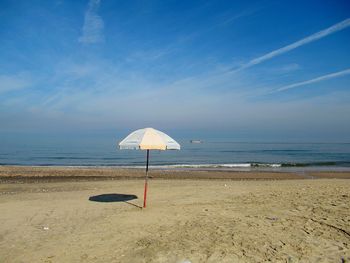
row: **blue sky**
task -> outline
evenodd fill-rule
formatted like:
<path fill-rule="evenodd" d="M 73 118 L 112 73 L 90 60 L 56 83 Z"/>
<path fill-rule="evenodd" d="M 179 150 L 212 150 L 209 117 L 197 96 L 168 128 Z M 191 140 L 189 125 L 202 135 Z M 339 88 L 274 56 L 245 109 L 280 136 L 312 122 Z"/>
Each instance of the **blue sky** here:
<path fill-rule="evenodd" d="M 88 1 L 34 1 L 0 1 L 0 132 L 43 133 L 71 132 L 124 131 L 149 126 L 181 135 L 194 134 L 254 139 L 265 138 L 310 138 L 350 140 L 350 5 L 348 1 L 141 1 L 92 0 Z"/>

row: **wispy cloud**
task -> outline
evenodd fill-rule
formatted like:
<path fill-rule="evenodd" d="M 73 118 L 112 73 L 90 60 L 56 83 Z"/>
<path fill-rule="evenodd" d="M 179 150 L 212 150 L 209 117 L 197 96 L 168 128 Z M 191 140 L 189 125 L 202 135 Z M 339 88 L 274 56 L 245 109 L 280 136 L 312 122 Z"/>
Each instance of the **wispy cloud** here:
<path fill-rule="evenodd" d="M 280 67 L 279 70 L 281 72 L 282 72 L 286 73 L 295 71 L 300 69 L 301 68 L 299 64 L 295 63 L 290 63 L 292 64 L 288 64 Z"/>
<path fill-rule="evenodd" d="M 248 68 L 266 61 L 295 49 L 304 45 L 315 41 L 325 37 L 329 35 L 344 29 L 350 26 L 350 18 L 347 19 L 342 21 L 326 29 L 320 31 L 300 40 L 286 46 L 273 51 L 266 54 L 257 58 L 253 59 L 247 63 L 243 65 L 234 71 L 235 72 Z"/>
<path fill-rule="evenodd" d="M 319 82 L 335 78 L 343 76 L 350 74 L 350 69 L 346 69 L 346 70 L 341 71 L 325 75 L 309 80 L 292 84 L 282 87 L 276 90 L 277 92 L 282 91 L 302 86 Z"/>
<path fill-rule="evenodd" d="M 163 49 L 143 50 L 138 50 L 129 55 L 126 59 L 126 61 L 130 62 L 139 61 L 155 61 L 164 57 L 174 52 L 175 48 L 170 46 L 168 47 Z"/>
<path fill-rule="evenodd" d="M 246 17 L 252 15 L 257 12 L 260 8 L 251 8 L 249 9 L 243 10 L 243 11 L 234 15 L 232 15 L 232 10 L 228 11 L 223 17 L 222 21 L 215 24 L 213 28 L 219 26 L 225 26 L 230 24 L 238 19 Z"/>
<path fill-rule="evenodd" d="M 100 5 L 100 0 L 90 0 L 89 5 L 88 3 L 88 8 L 85 14 L 84 23 L 82 30 L 82 35 L 79 39 L 79 42 L 83 43 L 90 44 L 96 43 L 105 41 L 104 40 L 103 30 L 104 28 L 104 23 L 102 19 L 98 14 L 98 9 Z"/>
<path fill-rule="evenodd" d="M 33 82 L 29 74 L 23 72 L 18 74 L 10 75 L 0 75 L 0 94 L 3 93 L 21 89 L 25 88 L 31 85 L 32 85 Z"/>

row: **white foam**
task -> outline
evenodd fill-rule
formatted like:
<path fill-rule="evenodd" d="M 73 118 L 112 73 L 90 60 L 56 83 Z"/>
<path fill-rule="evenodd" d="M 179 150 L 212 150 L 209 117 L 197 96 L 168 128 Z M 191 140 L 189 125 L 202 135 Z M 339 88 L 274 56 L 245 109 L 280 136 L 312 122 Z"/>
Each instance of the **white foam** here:
<path fill-rule="evenodd" d="M 153 165 L 149 166 L 149 168 L 158 169 L 167 169 L 182 168 L 186 169 L 187 168 L 195 168 L 193 169 L 199 168 L 197 169 L 204 168 L 202 169 L 209 168 L 252 168 L 256 167 L 257 168 L 261 167 L 278 168 L 282 166 L 281 164 L 275 164 L 255 163 L 227 163 L 225 164 L 184 164 L 164 165 Z M 135 166 L 121 166 L 119 167 L 128 168 L 144 168 L 144 165 L 139 165 Z"/>

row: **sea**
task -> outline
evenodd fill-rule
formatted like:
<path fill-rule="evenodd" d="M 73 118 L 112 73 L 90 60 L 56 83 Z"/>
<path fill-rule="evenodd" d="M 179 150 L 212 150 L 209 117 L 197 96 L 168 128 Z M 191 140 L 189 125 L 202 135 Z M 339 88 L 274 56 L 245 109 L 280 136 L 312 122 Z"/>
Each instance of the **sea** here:
<path fill-rule="evenodd" d="M 191 169 L 252 171 L 256 170 L 281 171 L 306 171 L 310 170 L 317 171 L 350 171 L 350 143 L 334 143 L 316 142 L 310 143 L 302 142 L 253 142 L 215 139 L 205 140 L 200 143 L 191 143 L 189 139 L 178 140 L 181 146 L 181 150 L 164 151 L 152 150 L 150 154 L 150 167 L 156 169 Z M 146 151 L 136 150 L 119 150 L 117 146 L 117 139 L 112 138 L 100 139 L 57 139 L 27 140 L 0 140 L 0 165 L 55 166 L 114 167 L 137 168 L 144 168 L 146 159 Z"/>

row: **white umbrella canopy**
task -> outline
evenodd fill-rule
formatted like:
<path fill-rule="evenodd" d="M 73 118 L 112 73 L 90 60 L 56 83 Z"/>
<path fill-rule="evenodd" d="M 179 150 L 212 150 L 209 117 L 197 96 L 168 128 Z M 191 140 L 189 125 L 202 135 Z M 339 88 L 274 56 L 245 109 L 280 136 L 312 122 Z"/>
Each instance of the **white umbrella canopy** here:
<path fill-rule="evenodd" d="M 135 131 L 130 134 L 123 140 L 119 144 L 119 149 L 131 149 L 152 150 L 180 150 L 180 145 L 176 141 L 166 134 L 158 130 L 151 128 L 140 129 Z"/>
<path fill-rule="evenodd" d="M 123 150 L 124 149 L 134 149 L 147 150 L 146 172 L 144 192 L 144 197 L 143 208 L 146 208 L 147 187 L 148 183 L 148 176 L 149 154 L 149 150 L 180 150 L 180 145 L 176 141 L 166 134 L 158 130 L 151 128 L 140 129 L 135 131 L 130 134 L 124 139 L 119 143 L 119 148 Z"/>

